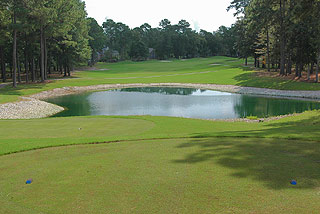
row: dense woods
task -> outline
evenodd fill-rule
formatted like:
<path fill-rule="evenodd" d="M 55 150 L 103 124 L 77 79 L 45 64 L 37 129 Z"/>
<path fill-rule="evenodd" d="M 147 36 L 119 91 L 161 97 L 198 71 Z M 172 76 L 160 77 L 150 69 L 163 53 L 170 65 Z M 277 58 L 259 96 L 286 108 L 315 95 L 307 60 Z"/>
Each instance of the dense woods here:
<path fill-rule="evenodd" d="M 129 59 L 138 60 L 144 60 L 148 58 L 166 59 L 171 58 L 182 58 L 205 57 L 217 55 L 236 56 L 236 52 L 234 48 L 235 38 L 231 28 L 229 28 L 222 26 L 215 32 L 211 33 L 204 30 L 197 32 L 191 28 L 189 23 L 185 20 L 180 20 L 177 24 L 173 24 L 167 19 L 160 20 L 159 27 L 153 28 L 147 23 L 133 29 L 131 29 L 126 25 L 121 22 L 117 23 L 110 19 L 107 19 L 102 26 L 107 39 L 106 41 L 107 53 L 103 59 L 106 61 L 112 61 Z M 156 55 L 151 56 L 153 50 Z"/>
<path fill-rule="evenodd" d="M 88 33 L 89 29 L 88 20 L 86 17 L 85 4 L 79 0 L 2 0 L 0 4 L 0 45 L 1 67 L 1 77 L 4 83 L 8 77 L 12 78 L 13 86 L 16 87 L 17 82 L 30 81 L 34 82 L 38 80 L 45 81 L 53 71 L 64 73 L 65 76 L 70 75 L 70 72 L 76 64 L 82 61 L 86 61 L 90 58 L 91 50 L 88 45 L 89 37 Z"/>
<path fill-rule="evenodd" d="M 247 65 L 247 58 L 254 58 L 254 66 L 279 71 L 282 76 L 295 72 L 296 77 L 302 77 L 302 71 L 306 71 L 309 79 L 312 74 L 319 72 L 320 52 L 320 0 L 233 0 L 228 9 L 235 9 L 239 20 L 230 27 L 221 26 L 216 32 L 208 32 L 204 30 L 194 31 L 186 20 L 182 20 L 173 25 L 168 19 L 161 20 L 158 27 L 153 28 L 147 23 L 133 29 L 129 28 L 126 24 L 108 19 L 100 26 L 95 19 L 87 17 L 84 1 L 78 0 L 2 0 L 0 4 L 0 52 L 1 78 L 4 83 L 8 78 L 12 79 L 14 87 L 21 82 L 45 81 L 53 72 L 66 76 L 70 76 L 70 71 L 80 63 L 92 65 L 98 61 L 114 62 L 120 60 L 135 60 L 181 58 L 206 57 L 220 55 L 244 58 Z M 318 82 L 318 75 L 314 75 L 317 82 Z"/>
<path fill-rule="evenodd" d="M 233 27 L 236 32 L 236 48 L 240 57 L 246 58 L 251 57 L 255 57 L 255 67 L 266 67 L 269 71 L 273 68 L 279 71 L 280 75 L 286 75 L 290 74 L 294 71 L 296 77 L 301 77 L 304 70 L 307 74 L 307 79 L 310 80 L 310 75 L 316 72 L 315 81 L 318 82 L 318 78 L 320 58 L 320 0 L 235 0 L 231 2 L 229 9 L 235 8 L 239 17 L 237 22 Z"/>

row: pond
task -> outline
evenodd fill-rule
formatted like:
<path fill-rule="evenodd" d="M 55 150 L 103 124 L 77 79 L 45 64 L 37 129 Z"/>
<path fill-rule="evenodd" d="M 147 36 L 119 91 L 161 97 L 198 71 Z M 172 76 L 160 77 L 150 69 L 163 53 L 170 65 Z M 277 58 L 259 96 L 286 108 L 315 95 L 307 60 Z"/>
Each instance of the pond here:
<path fill-rule="evenodd" d="M 66 110 L 54 116 L 56 117 L 73 116 L 102 115 L 139 115 L 168 116 L 205 119 L 225 119 L 244 118 L 249 116 L 266 117 L 290 114 L 303 112 L 307 110 L 320 109 L 320 103 L 315 101 L 300 100 L 258 96 L 245 95 L 215 91 L 186 88 L 166 88 L 147 87 L 143 88 L 131 88 L 71 95 L 49 99 L 46 101 L 65 107 Z"/>

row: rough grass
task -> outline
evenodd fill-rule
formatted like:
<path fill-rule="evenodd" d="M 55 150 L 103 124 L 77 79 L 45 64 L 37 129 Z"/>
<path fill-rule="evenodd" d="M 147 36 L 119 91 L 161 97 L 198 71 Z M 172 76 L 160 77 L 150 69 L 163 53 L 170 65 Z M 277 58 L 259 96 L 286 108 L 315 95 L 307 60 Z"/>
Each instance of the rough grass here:
<path fill-rule="evenodd" d="M 184 61 L 180 60 L 174 60 L 168 64 L 160 61 L 132 62 L 127 61 L 116 63 L 99 63 L 96 70 L 85 71 L 74 73 L 72 78 L 61 80 L 55 80 L 51 83 L 47 84 L 37 84 L 19 85 L 17 89 L 13 89 L 10 85 L 0 90 L 0 103 L 15 101 L 21 96 L 25 96 L 46 90 L 68 86 L 84 86 L 101 84 L 136 83 L 192 83 L 215 84 L 233 85 L 290 90 L 320 90 L 320 84 L 302 82 L 298 82 L 291 80 L 280 79 L 268 77 L 260 77 L 256 76 L 254 71 L 249 67 L 243 67 L 243 61 L 235 58 L 221 57 L 214 57 L 210 58 L 202 58 L 192 59 Z"/>

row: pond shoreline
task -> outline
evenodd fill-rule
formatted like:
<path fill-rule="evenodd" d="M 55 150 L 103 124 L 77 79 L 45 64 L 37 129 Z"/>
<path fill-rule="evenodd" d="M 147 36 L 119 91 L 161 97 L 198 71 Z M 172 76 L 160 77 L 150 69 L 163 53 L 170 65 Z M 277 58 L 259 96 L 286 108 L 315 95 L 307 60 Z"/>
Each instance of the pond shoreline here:
<path fill-rule="evenodd" d="M 74 94 L 87 92 L 90 91 L 100 91 L 114 89 L 141 87 L 168 87 L 191 88 L 222 91 L 225 92 L 253 95 L 272 96 L 297 99 L 310 99 L 320 101 L 320 91 L 299 91 L 281 90 L 261 88 L 245 87 L 230 85 L 202 84 L 178 83 L 152 83 L 150 84 L 111 84 L 77 87 L 79 86 L 58 88 L 51 90 L 42 92 L 26 97 L 21 97 L 22 101 L 12 103 L 2 104 L 0 106 L 0 119 L 25 119 L 44 118 L 58 113 L 64 110 L 62 107 L 42 101 L 40 101 L 48 98 Z M 231 119 L 223 121 L 243 121 L 252 122 L 251 120 L 245 119 Z M 279 119 L 285 116 L 280 116 L 278 117 L 274 117 L 271 119 Z M 256 120 L 256 122 L 270 120 L 271 118 L 263 120 Z"/>

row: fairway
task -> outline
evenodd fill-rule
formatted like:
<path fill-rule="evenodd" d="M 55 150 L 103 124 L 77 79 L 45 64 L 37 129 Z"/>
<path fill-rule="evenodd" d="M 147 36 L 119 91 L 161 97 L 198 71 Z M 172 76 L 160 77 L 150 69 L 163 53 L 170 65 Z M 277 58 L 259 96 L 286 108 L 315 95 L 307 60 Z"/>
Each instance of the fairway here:
<path fill-rule="evenodd" d="M 0 213 L 312 213 L 319 209 L 320 193 L 320 135 L 320 111 L 315 110 L 262 122 L 246 120 L 230 122 L 226 121 L 191 119 L 173 117 L 147 116 L 91 116 L 50 118 L 23 120 L 0 120 Z M 96 70 L 75 73 L 76 78 L 66 79 L 45 84 L 21 85 L 16 89 L 5 87 L 0 94 L 1 102 L 5 102 L 46 90 L 68 86 L 82 86 L 102 84 L 175 82 L 180 83 L 211 83 L 272 88 L 318 90 L 320 85 L 286 81 L 274 87 L 274 80 L 255 77 L 255 71 L 242 66 L 241 60 L 223 57 L 214 57 L 209 59 L 175 60 L 168 62 L 155 61 L 141 62 L 124 62 L 113 64 L 98 63 Z M 295 186 L 289 183 L 293 179 L 299 183 Z M 30 185 L 25 184 L 27 179 L 34 179 Z M 239 80 L 242 75 L 246 76 L 247 80 Z"/>
<path fill-rule="evenodd" d="M 183 213 L 312 213 L 320 208 L 319 199 L 320 195 L 319 182 L 320 172 L 318 143 L 289 140 L 261 139 L 251 138 L 247 139 L 225 138 L 204 138 L 200 139 L 158 140 L 125 142 L 99 145 L 72 146 L 32 151 L 0 157 L 1 166 L 0 183 L 1 194 L 0 207 L 0 213 Z M 298 181 L 298 186 L 293 186 L 288 182 L 294 178 Z M 23 184 L 27 178 L 32 178 L 34 182 L 30 185 Z"/>

